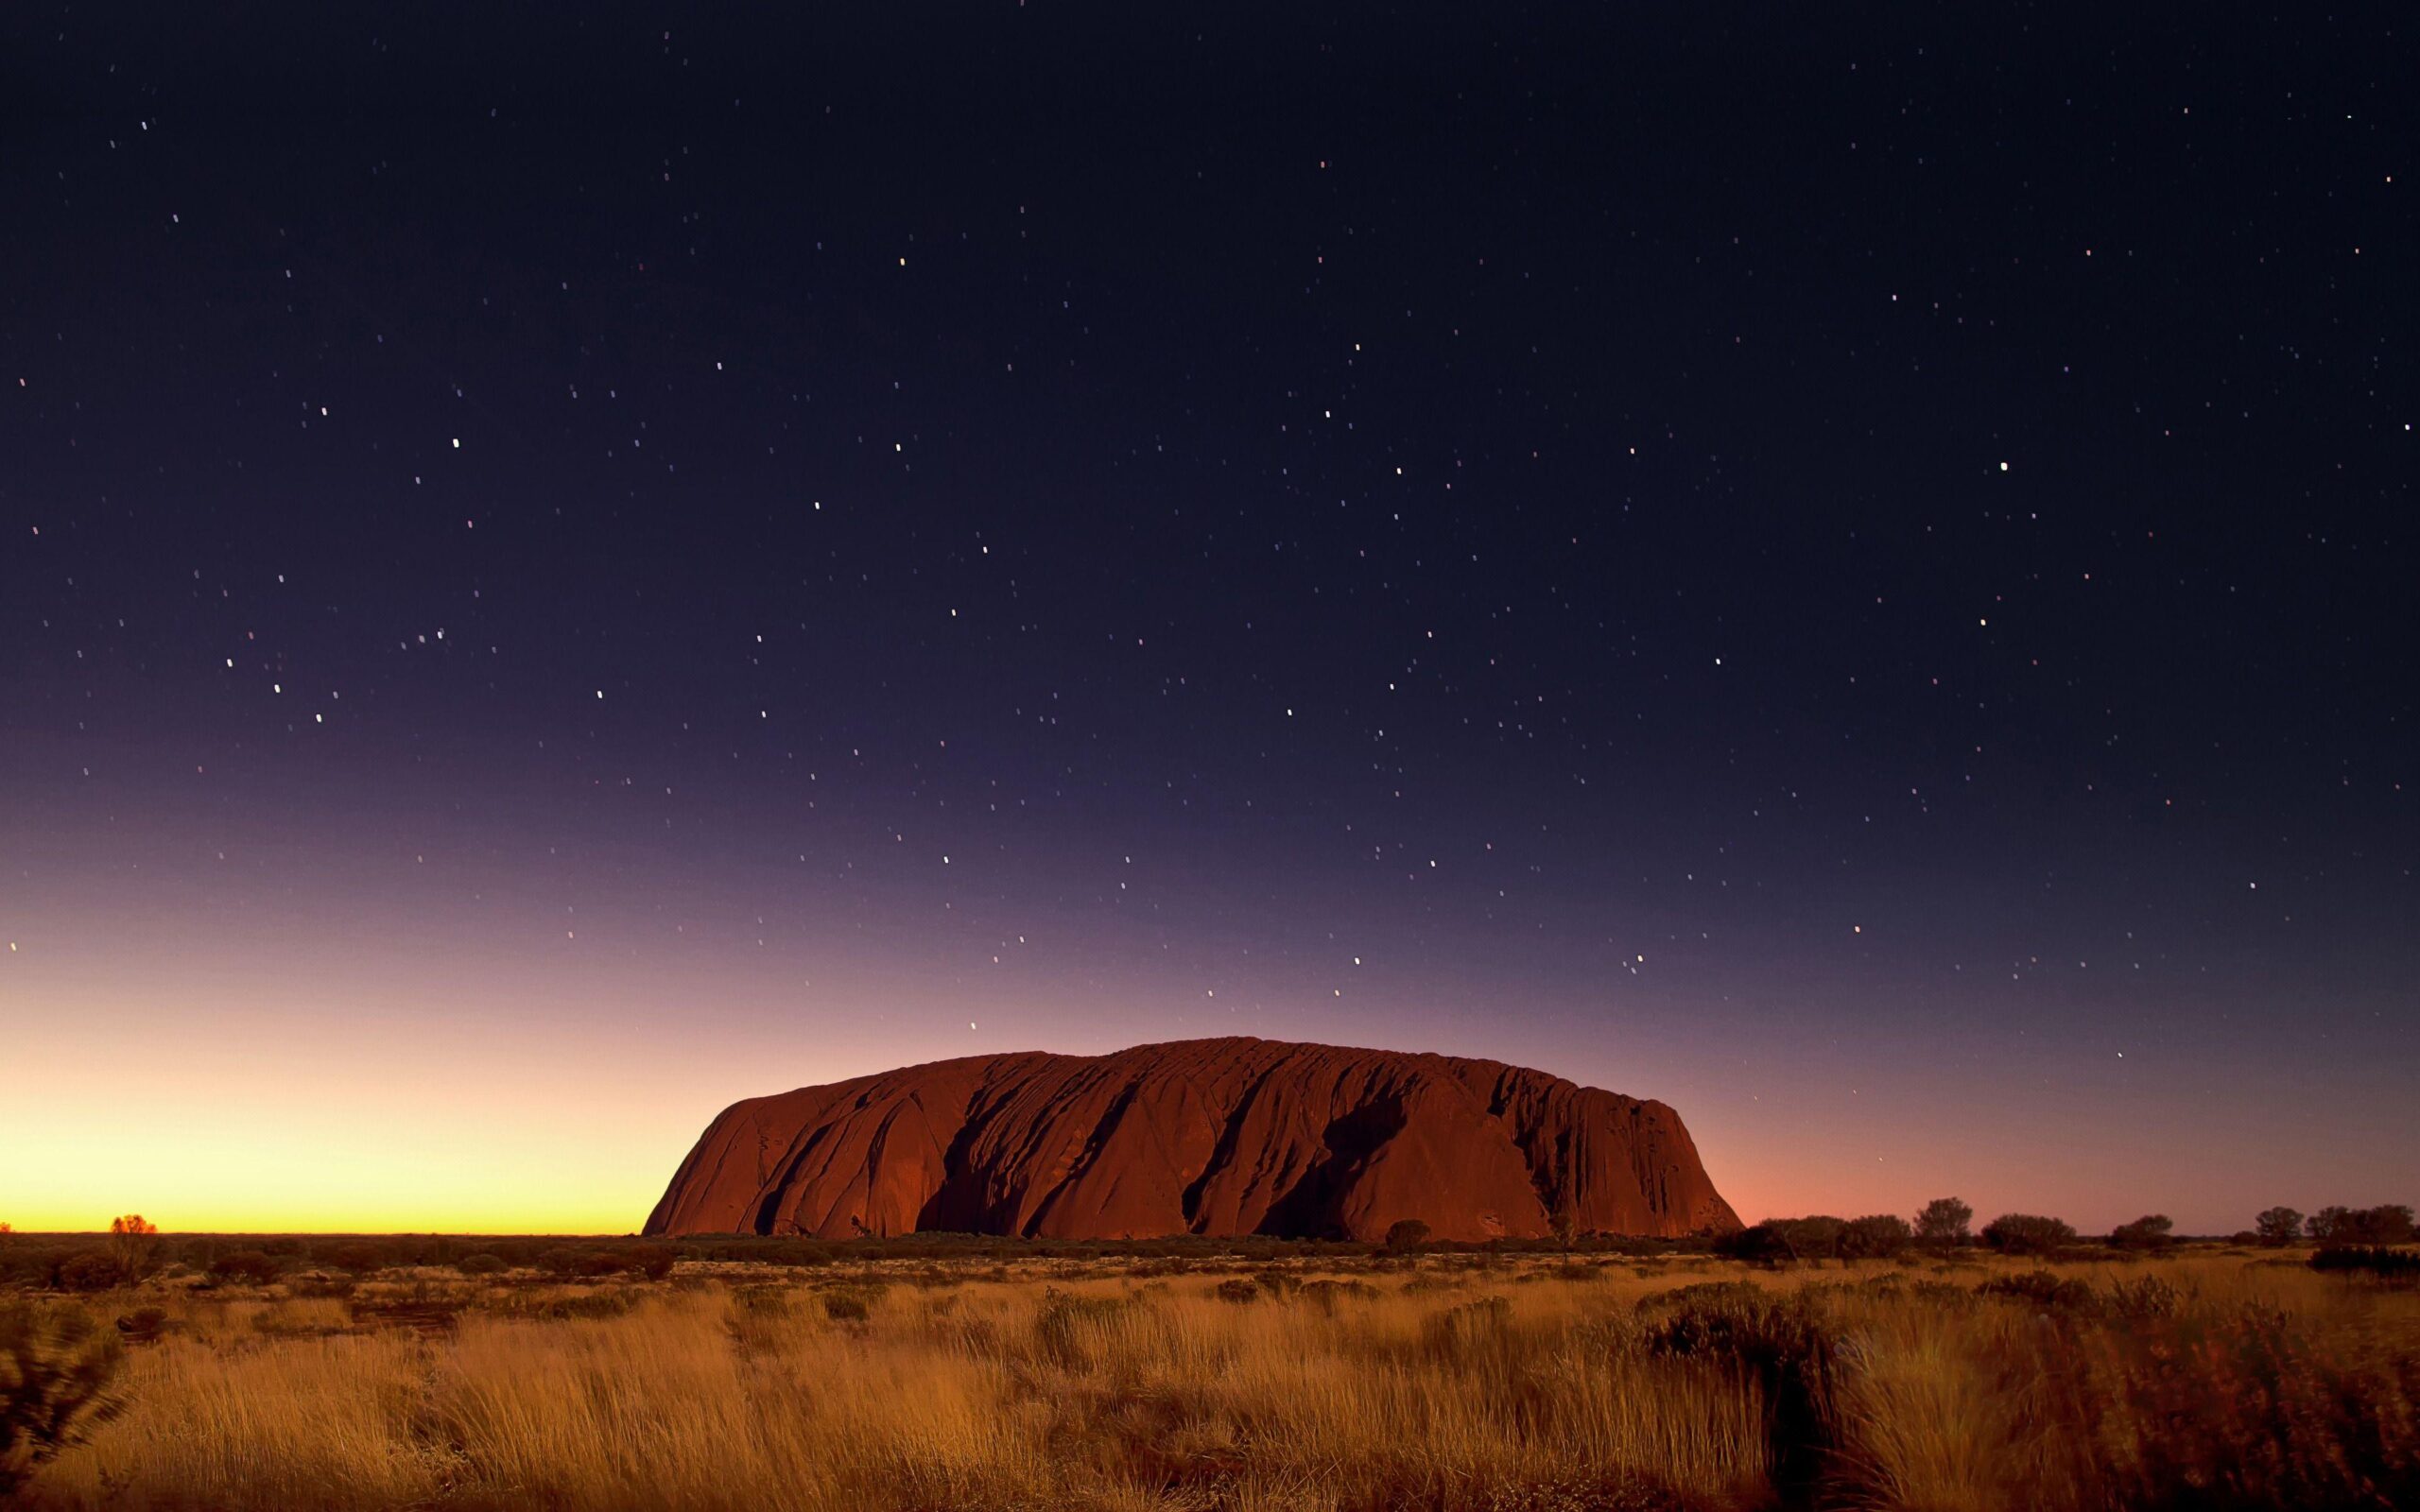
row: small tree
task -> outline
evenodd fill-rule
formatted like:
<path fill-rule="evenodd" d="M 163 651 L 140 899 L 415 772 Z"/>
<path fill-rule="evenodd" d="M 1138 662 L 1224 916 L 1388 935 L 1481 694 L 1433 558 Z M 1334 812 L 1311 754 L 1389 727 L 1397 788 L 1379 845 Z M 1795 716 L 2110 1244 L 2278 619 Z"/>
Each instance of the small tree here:
<path fill-rule="evenodd" d="M 1553 1237 L 1560 1247 L 1567 1252 L 1572 1248 L 1578 1232 L 1578 1221 L 1572 1209 L 1567 1204 L 1559 1206 L 1552 1218 L 1551 1228 Z"/>
<path fill-rule="evenodd" d="M 1427 1224 L 1416 1218 L 1406 1218 L 1395 1222 L 1387 1229 L 1383 1242 L 1385 1249 L 1394 1253 L 1409 1253 L 1421 1249 L 1430 1240 L 1431 1230 Z"/>
<path fill-rule="evenodd" d="M 2009 1213 L 1996 1218 L 1981 1230 L 1980 1236 L 1984 1244 L 1996 1251 L 2009 1254 L 2042 1254 L 2074 1243 L 2078 1235 L 2071 1226 L 2057 1218 L 2031 1214 Z"/>
<path fill-rule="evenodd" d="M 1913 1233 L 1918 1242 L 1930 1246 L 1952 1246 L 1965 1244 L 1970 1237 L 1969 1228 L 1973 1215 L 1973 1208 L 1962 1199 L 1953 1196 L 1933 1199 L 1917 1214 L 1913 1227 Z"/>
<path fill-rule="evenodd" d="M 2144 1216 L 2114 1229 L 2109 1236 L 2109 1244 L 2115 1247 L 2128 1249 L 2147 1249 L 2163 1247 L 2172 1243 L 2172 1222 L 2168 1216 L 2154 1214 Z"/>
<path fill-rule="evenodd" d="M 160 1244 L 157 1228 L 139 1214 L 128 1214 L 112 1219 L 110 1251 L 123 1280 L 131 1283 L 145 1279 L 157 1267 Z"/>
<path fill-rule="evenodd" d="M 2302 1234 L 2304 1215 L 2290 1207 L 2276 1206 L 2263 1211 L 2256 1218 L 2256 1235 L 2258 1243 L 2273 1247 L 2283 1246 L 2293 1243 Z"/>
<path fill-rule="evenodd" d="M 2415 1221 L 2412 1207 L 2390 1203 L 2357 1212 L 2358 1242 L 2372 1245 L 2394 1245 L 2411 1243 L 2415 1236 Z"/>
<path fill-rule="evenodd" d="M 1906 1220 L 1893 1214 L 1876 1214 L 1851 1220 L 1841 1236 L 1840 1251 L 1844 1259 L 1887 1258 L 1899 1254 L 1913 1242 L 1913 1231 Z"/>

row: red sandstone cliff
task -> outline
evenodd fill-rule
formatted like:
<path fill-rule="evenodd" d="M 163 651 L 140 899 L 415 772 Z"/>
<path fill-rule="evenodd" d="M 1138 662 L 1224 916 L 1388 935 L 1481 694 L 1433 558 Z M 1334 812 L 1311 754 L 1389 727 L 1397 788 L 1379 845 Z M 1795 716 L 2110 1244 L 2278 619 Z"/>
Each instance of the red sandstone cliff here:
<path fill-rule="evenodd" d="M 1397 1219 L 1420 1218 L 1442 1239 L 1545 1236 L 1566 1210 L 1580 1231 L 1664 1236 L 1738 1228 L 1672 1108 L 1488 1060 L 1235 1038 L 1143 1045 L 1098 1057 L 1020 1053 L 939 1062 L 736 1103 L 708 1125 L 646 1224 L 648 1234 L 745 1231 L 836 1237 L 939 1229 L 1070 1239 L 1253 1233 L 1378 1239 Z"/>

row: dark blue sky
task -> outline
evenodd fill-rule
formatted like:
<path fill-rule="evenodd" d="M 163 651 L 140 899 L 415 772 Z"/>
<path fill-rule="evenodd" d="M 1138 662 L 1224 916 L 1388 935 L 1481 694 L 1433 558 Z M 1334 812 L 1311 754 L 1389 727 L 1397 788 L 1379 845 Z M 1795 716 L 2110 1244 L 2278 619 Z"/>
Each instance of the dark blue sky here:
<path fill-rule="evenodd" d="M 1631 14 L 1530 8 L 1168 16 L 1145 7 L 992 6 L 766 21 L 605 6 L 567 18 L 257 7 L 224 24 L 32 6 L 8 17 L 0 170 L 0 1014 L 43 1022 L 42 1071 L 147 1044 L 165 1078 L 182 1045 L 302 1023 L 339 1061 L 369 1020 L 302 965 L 393 983 L 377 1014 L 501 1026 L 477 1057 L 501 1080 L 540 1076 L 549 1035 L 593 1035 L 623 1068 L 679 1059 L 686 1078 L 635 1116 L 666 1172 L 701 1117 L 730 1097 L 941 1055 L 1238 1032 L 1495 1054 L 1680 1106 L 1741 1211 L 1907 1207 L 1944 1189 L 2103 1223 L 2164 1205 L 2187 1228 L 2237 1228 L 2268 1202 L 2411 1200 L 2414 1125 L 2412 734 L 2413 49 L 2391 9 L 2262 20 L 2212 11 Z M 322 1066 L 302 1052 L 215 1102 L 230 1160 Z M 226 974 L 226 1001 L 180 998 L 197 959 Z"/>

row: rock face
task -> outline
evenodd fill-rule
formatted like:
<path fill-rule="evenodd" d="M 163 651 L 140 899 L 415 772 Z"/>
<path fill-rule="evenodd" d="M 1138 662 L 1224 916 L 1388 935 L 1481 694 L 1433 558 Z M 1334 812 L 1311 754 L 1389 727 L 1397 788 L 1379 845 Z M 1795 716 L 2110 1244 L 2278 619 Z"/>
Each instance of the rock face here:
<path fill-rule="evenodd" d="M 748 1232 L 836 1238 L 936 1229 L 1063 1239 L 1260 1234 L 1376 1240 L 1398 1219 L 1422 1219 L 1441 1240 L 1547 1236 L 1565 1211 L 1579 1231 L 1664 1236 L 1740 1227 L 1706 1176 L 1690 1137 L 1673 1109 L 1494 1061 L 1235 1038 L 1145 1045 L 1096 1057 L 1023 1052 L 939 1062 L 736 1103 L 711 1123 L 647 1222 L 647 1233 Z"/>

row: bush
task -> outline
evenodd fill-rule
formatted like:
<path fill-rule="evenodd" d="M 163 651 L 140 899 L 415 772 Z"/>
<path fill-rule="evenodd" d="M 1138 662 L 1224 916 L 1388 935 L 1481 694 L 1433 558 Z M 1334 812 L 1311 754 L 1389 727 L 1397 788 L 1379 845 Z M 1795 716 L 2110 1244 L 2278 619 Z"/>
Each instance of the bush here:
<path fill-rule="evenodd" d="M 2264 1211 L 2256 1217 L 2255 1230 L 2259 1243 L 2274 1248 L 2293 1244 L 2302 1234 L 2305 1219 L 2300 1212 L 2289 1207 L 2277 1206 Z"/>
<path fill-rule="evenodd" d="M 1035 1319 L 1035 1334 L 1038 1347 L 1045 1357 L 1063 1369 L 1080 1370 L 1092 1365 L 1092 1357 L 1081 1335 L 1087 1326 L 1106 1322 L 1138 1304 L 1127 1298 L 1075 1295 L 1048 1287 Z"/>
<path fill-rule="evenodd" d="M 1841 1236 L 1840 1252 L 1843 1258 L 1859 1259 L 1889 1258 L 1901 1254 L 1914 1242 L 1913 1230 L 1906 1220 L 1891 1214 L 1876 1214 L 1851 1220 Z"/>
<path fill-rule="evenodd" d="M 2381 1280 L 2400 1282 L 2420 1281 L 2420 1253 L 2377 1246 L 2339 1246 L 2320 1249 L 2309 1260 L 2310 1268 L 2324 1273 L 2364 1274 Z"/>
<path fill-rule="evenodd" d="M 2381 1246 L 2410 1243 L 2414 1237 L 2413 1209 L 2404 1205 L 2386 1205 L 2359 1211 L 2339 1206 L 2325 1207 L 2308 1220 L 2309 1238 L 2322 1246 Z"/>
<path fill-rule="evenodd" d="M 2062 1220 L 2039 1215 L 2010 1213 L 1996 1218 L 1982 1229 L 1980 1237 L 1987 1246 L 2001 1253 L 2022 1255 L 2048 1253 L 2073 1244 L 2078 1236 L 2073 1228 Z"/>
<path fill-rule="evenodd" d="M 493 1308 L 497 1315 L 550 1321 L 600 1320 L 622 1316 L 631 1310 L 631 1298 L 626 1292 L 611 1290 L 555 1296 L 514 1294 Z"/>
<path fill-rule="evenodd" d="M 2100 1298 L 2090 1286 L 2083 1281 L 2063 1278 L 2045 1268 L 1990 1280 L 1977 1288 L 1979 1295 L 2022 1301 L 2046 1311 L 2086 1313 L 2098 1310 Z"/>
<path fill-rule="evenodd" d="M 1355 1280 L 1339 1280 L 1322 1279 L 1305 1283 L 1301 1296 L 1305 1302 L 1332 1314 L 1340 1303 L 1349 1299 L 1371 1300 L 1382 1295 L 1378 1288 L 1365 1281 Z"/>
<path fill-rule="evenodd" d="M 1800 1262 L 1839 1258 L 1847 1225 L 1840 1218 L 1826 1214 L 1779 1221 L 1776 1226 L 1791 1258 Z"/>
<path fill-rule="evenodd" d="M 1383 1242 L 1384 1248 L 1391 1253 L 1407 1253 L 1418 1251 L 1429 1243 L 1431 1230 L 1428 1225 L 1420 1219 L 1407 1218 L 1395 1222 L 1387 1229 Z"/>
<path fill-rule="evenodd" d="M 872 1308 L 888 1291 L 887 1285 L 877 1280 L 832 1286 L 821 1293 L 821 1302 L 827 1316 L 835 1322 L 863 1322 L 870 1318 Z"/>
<path fill-rule="evenodd" d="M 208 1274 L 215 1281 L 267 1285 L 278 1278 L 283 1268 L 278 1259 L 260 1249 L 233 1251 L 214 1261 L 208 1268 Z"/>
<path fill-rule="evenodd" d="M 2143 1276 L 2135 1280 L 2117 1283 L 2112 1289 L 2108 1301 L 2108 1309 L 2112 1315 L 2133 1322 L 2171 1316 L 2181 1309 L 2186 1296 L 2181 1289 L 2158 1276 Z"/>
<path fill-rule="evenodd" d="M 494 1275 L 507 1268 L 504 1261 L 494 1254 L 482 1251 L 460 1257 L 454 1262 L 454 1268 L 462 1276 L 473 1277 Z"/>
<path fill-rule="evenodd" d="M 314 1247 L 313 1258 L 319 1263 L 354 1275 L 374 1274 L 388 1267 L 390 1259 L 376 1244 L 351 1242 Z"/>
<path fill-rule="evenodd" d="M 646 1245 L 634 1247 L 626 1256 L 630 1270 L 648 1280 L 661 1280 L 668 1278 L 680 1257 L 678 1249 L 670 1245 Z"/>
<path fill-rule="evenodd" d="M 1651 1315 L 1646 1335 L 1649 1348 L 1658 1353 L 1706 1358 L 1729 1364 L 1759 1386 L 1768 1410 L 1772 1478 L 1787 1503 L 1806 1499 L 1838 1442 L 1831 1411 L 1838 1340 L 1814 1298 L 1805 1294 L 1775 1295 L 1741 1282 L 1693 1285 L 1645 1299 L 1640 1308 Z"/>
<path fill-rule="evenodd" d="M 1261 1290 L 1253 1280 L 1242 1278 L 1230 1278 L 1219 1282 L 1215 1289 L 1215 1296 L 1222 1300 L 1235 1303 L 1252 1303 L 1261 1296 Z"/>
<path fill-rule="evenodd" d="M 1773 1265 L 1791 1258 L 1792 1251 L 1781 1224 L 1771 1220 L 1758 1223 L 1720 1238 L 1715 1242 L 1714 1250 L 1720 1256 L 1757 1264 Z"/>
<path fill-rule="evenodd" d="M 1452 1353 L 1504 1337 L 1513 1314 L 1511 1302 L 1505 1297 L 1490 1295 L 1430 1314 L 1422 1320 L 1423 1341 L 1432 1349 Z"/>
<path fill-rule="evenodd" d="M 118 1415 L 124 1404 L 114 1382 L 124 1354 L 116 1339 L 99 1331 L 86 1314 L 70 1309 L 41 1310 L 19 1305 L 0 1308 L 0 1498 L 10 1496 L 40 1465 L 84 1439 L 94 1428 Z"/>
<path fill-rule="evenodd" d="M 2165 1247 L 2174 1243 L 2171 1220 L 2165 1215 L 2152 1214 L 2144 1216 L 2116 1228 L 2109 1234 L 2108 1242 L 2114 1247 L 2124 1249 L 2150 1249 Z"/>
<path fill-rule="evenodd" d="M 2057 1373 L 2083 1389 L 2077 1428 L 2086 1443 L 2098 1437 L 2096 1506 L 2201 1512 L 2420 1506 L 2420 1457 L 2415 1457 L 2410 1358 L 2357 1345 L 2344 1333 L 2328 1343 L 2313 1331 L 2311 1315 L 2256 1306 L 2120 1329 L 2054 1352 L 2072 1361 Z"/>
<path fill-rule="evenodd" d="M 57 1261 L 51 1268 L 48 1282 L 57 1289 L 78 1293 L 92 1293 L 105 1291 L 118 1285 L 123 1279 L 122 1265 L 117 1258 L 103 1250 L 83 1250 L 70 1253 Z"/>
<path fill-rule="evenodd" d="M 549 1275 L 561 1279 L 593 1279 L 616 1274 L 624 1268 L 622 1260 L 610 1252 L 592 1249 L 556 1248 L 548 1250 L 537 1257 L 537 1266 Z"/>

